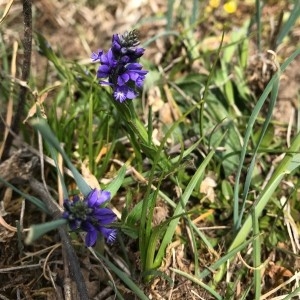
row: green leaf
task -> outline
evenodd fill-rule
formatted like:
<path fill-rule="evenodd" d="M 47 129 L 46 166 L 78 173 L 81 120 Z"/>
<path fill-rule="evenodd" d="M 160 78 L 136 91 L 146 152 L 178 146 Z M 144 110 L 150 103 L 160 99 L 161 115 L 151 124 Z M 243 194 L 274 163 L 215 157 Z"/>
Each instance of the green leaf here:
<path fill-rule="evenodd" d="M 179 202 L 174 211 L 173 216 L 177 216 L 185 212 L 185 207 L 195 187 L 203 174 L 206 167 L 212 158 L 215 152 L 213 149 L 207 156 L 202 163 L 190 181 L 183 194 Z M 178 218 L 172 220 L 169 224 L 163 239 L 161 243 L 155 259 L 153 265 L 154 268 L 160 265 L 164 255 L 165 250 L 167 246 L 171 241 L 175 232 L 175 229 L 180 219 Z"/>
<path fill-rule="evenodd" d="M 104 189 L 111 193 L 111 198 L 113 198 L 114 197 L 121 186 L 124 180 L 126 173 L 126 165 L 123 165 L 121 169 L 119 171 L 117 177 Z"/>
<path fill-rule="evenodd" d="M 205 290 L 213 296 L 214 296 L 214 299 L 221 300 L 223 299 L 215 290 L 214 288 L 204 283 L 202 280 L 195 276 L 191 274 L 181 271 L 181 270 L 170 267 L 170 270 L 184 277 L 193 282 Z"/>
<path fill-rule="evenodd" d="M 290 147 L 287 153 L 284 158 L 276 169 L 265 188 L 262 191 L 253 206 L 253 209 L 257 218 L 260 216 L 263 210 L 272 196 L 275 190 L 283 179 L 285 175 L 289 174 L 300 166 L 300 154 L 296 152 L 298 152 L 300 148 L 300 132 L 299 132 Z M 248 216 L 243 225 L 238 232 L 228 251 L 231 251 L 235 249 L 245 241 L 248 235 L 253 227 L 252 219 L 252 215 L 248 215 Z M 215 276 L 216 281 L 219 282 L 224 275 L 226 266 L 224 264 L 219 272 Z"/>
<path fill-rule="evenodd" d="M 61 154 L 69 168 L 73 174 L 75 180 L 80 190 L 84 196 L 86 196 L 90 193 L 91 189 L 78 171 L 71 162 L 67 155 L 61 146 L 58 140 L 50 128 L 48 124 L 44 119 L 40 118 L 35 118 L 30 121 L 30 123 L 34 128 L 40 132 L 44 140 L 48 143 L 53 147 Z"/>
<path fill-rule="evenodd" d="M 0 176 L 0 182 L 4 183 L 7 186 L 20 195 L 24 198 L 29 201 L 34 205 L 39 208 L 44 212 L 48 214 L 49 214 L 49 211 L 46 205 L 41 200 L 34 197 L 25 193 L 24 193 L 8 182 L 2 178 Z"/>
<path fill-rule="evenodd" d="M 247 151 L 248 144 L 253 128 L 255 122 L 259 114 L 261 109 L 273 87 L 274 83 L 278 80 L 279 73 L 283 72 L 287 67 L 300 53 L 300 49 L 297 49 L 281 66 L 280 70 L 275 74 L 269 82 L 263 93 L 256 104 L 250 117 L 248 123 L 246 132 L 244 138 L 239 160 L 240 163 L 236 172 L 234 191 L 234 223 L 237 230 L 241 221 L 242 213 L 241 215 L 239 205 L 240 201 L 239 196 L 240 182 L 241 172 L 244 167 L 244 163 Z M 245 205 L 245 200 L 248 194 L 249 189 L 252 170 L 250 169 L 247 175 L 247 178 L 244 184 L 243 201 L 243 206 Z M 272 115 L 268 114 L 268 118 L 264 124 L 264 129 L 265 131 Z M 274 102 L 276 97 L 278 86 L 274 87 L 273 98 L 274 98 L 272 102 Z M 259 143 L 255 150 L 255 156 L 258 150 Z M 272 108 L 274 103 L 272 103 L 271 106 Z M 263 135 L 261 135 L 262 140 Z M 243 212 L 244 207 L 242 209 Z"/>
<path fill-rule="evenodd" d="M 292 10 L 291 8 L 291 12 L 289 17 L 287 21 L 286 21 L 278 35 L 276 42 L 276 46 L 279 46 L 283 40 L 299 18 L 300 14 L 300 1 L 294 1 L 294 6 Z"/>
<path fill-rule="evenodd" d="M 108 268 L 109 268 L 117 275 L 119 279 L 125 283 L 131 290 L 135 295 L 137 297 L 142 300 L 149 300 L 149 299 L 144 293 L 129 276 L 129 275 L 122 271 L 111 262 L 104 256 L 97 252 L 97 255 L 104 261 Z"/>
<path fill-rule="evenodd" d="M 221 186 L 222 194 L 226 200 L 229 200 L 233 198 L 233 191 L 232 186 L 227 180 L 223 180 Z"/>
<path fill-rule="evenodd" d="M 25 242 L 26 244 L 30 244 L 34 242 L 34 241 L 42 236 L 46 233 L 55 229 L 56 229 L 61 226 L 67 224 L 67 220 L 62 218 L 53 221 L 41 224 L 38 224 L 30 226 L 30 229 L 26 238 Z"/>
<path fill-rule="evenodd" d="M 142 211 L 143 203 L 144 199 L 143 201 L 138 202 L 134 207 L 129 213 L 126 219 L 126 224 L 131 225 L 133 225 L 140 220 Z"/>

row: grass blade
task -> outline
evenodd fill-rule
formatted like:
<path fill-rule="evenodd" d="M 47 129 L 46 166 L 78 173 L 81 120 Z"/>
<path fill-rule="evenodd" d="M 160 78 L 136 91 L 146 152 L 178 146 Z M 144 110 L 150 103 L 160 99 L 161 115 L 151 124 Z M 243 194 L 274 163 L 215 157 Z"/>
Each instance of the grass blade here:
<path fill-rule="evenodd" d="M 112 271 L 132 290 L 139 299 L 143 300 L 147 300 L 149 299 L 143 292 L 133 281 L 126 273 L 122 271 L 112 263 L 105 257 L 97 253 L 99 256 Z"/>
<path fill-rule="evenodd" d="M 277 187 L 284 177 L 284 176 L 289 174 L 293 171 L 300 166 L 300 154 L 296 152 L 300 150 L 300 133 L 298 133 L 289 150 L 279 165 L 271 178 L 254 205 L 253 204 L 256 216 L 259 217 Z M 252 228 L 253 224 L 251 214 L 246 220 L 235 238 L 229 249 L 229 251 L 234 249 L 244 242 Z M 224 274 L 225 270 L 225 264 L 216 276 L 216 281 L 219 282 Z"/>
<path fill-rule="evenodd" d="M 275 74 L 270 81 L 264 91 L 262 95 L 255 106 L 251 115 L 249 119 L 245 136 L 243 140 L 243 144 L 240 156 L 240 164 L 236 173 L 234 189 L 234 209 L 233 214 L 234 212 L 233 220 L 236 230 L 238 230 L 239 214 L 240 211 L 239 206 L 239 190 L 240 180 L 242 169 L 244 165 L 245 155 L 246 157 L 248 143 L 251 135 L 254 124 L 263 105 L 272 89 L 274 83 L 277 79 L 277 75 Z M 296 56 L 300 54 L 300 49 L 298 49 L 281 65 L 280 72 L 283 72 L 287 67 L 295 58 Z"/>
<path fill-rule="evenodd" d="M 288 33 L 292 28 L 296 22 L 300 15 L 300 1 L 295 1 L 294 3 L 294 7 L 291 11 L 290 15 L 287 21 L 286 21 L 278 35 L 276 42 L 276 47 L 280 45 Z"/>

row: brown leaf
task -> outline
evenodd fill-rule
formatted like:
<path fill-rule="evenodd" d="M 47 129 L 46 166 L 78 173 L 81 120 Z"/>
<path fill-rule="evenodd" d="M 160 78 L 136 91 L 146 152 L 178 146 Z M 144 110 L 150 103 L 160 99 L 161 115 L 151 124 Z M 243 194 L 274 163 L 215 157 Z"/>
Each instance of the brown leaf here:
<path fill-rule="evenodd" d="M 209 176 L 208 176 L 201 182 L 200 189 L 200 193 L 201 193 L 205 194 L 208 199 L 212 202 L 214 202 L 215 197 L 215 193 L 214 189 L 217 185 L 216 181 L 213 178 Z"/>
<path fill-rule="evenodd" d="M 88 166 L 84 165 L 86 164 L 84 162 L 81 167 L 81 169 L 82 175 L 89 186 L 93 189 L 95 188 L 100 189 L 100 187 L 99 183 L 97 179 L 90 171 L 88 167 Z"/>

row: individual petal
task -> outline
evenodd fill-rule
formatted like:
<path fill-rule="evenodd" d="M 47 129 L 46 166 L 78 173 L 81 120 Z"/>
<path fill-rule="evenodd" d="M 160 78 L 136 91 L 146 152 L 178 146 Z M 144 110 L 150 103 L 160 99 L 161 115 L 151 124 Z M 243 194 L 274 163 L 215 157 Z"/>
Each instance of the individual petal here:
<path fill-rule="evenodd" d="M 107 208 L 96 208 L 93 214 L 98 221 L 98 223 L 100 226 L 109 224 L 116 220 L 116 215 L 111 209 Z"/>
<path fill-rule="evenodd" d="M 113 229 L 109 235 L 107 239 L 107 243 L 112 244 L 115 242 L 117 235 L 117 230 L 115 229 Z"/>
<path fill-rule="evenodd" d="M 149 72 L 145 70 L 131 70 L 126 72 L 138 74 L 140 76 L 144 76 Z"/>
<path fill-rule="evenodd" d="M 128 70 L 140 70 L 142 69 L 142 65 L 138 63 L 131 63 L 127 65 L 126 68 Z"/>
<path fill-rule="evenodd" d="M 129 71 L 128 74 L 131 80 L 135 82 L 140 75 L 136 72 L 134 71 Z"/>
<path fill-rule="evenodd" d="M 135 83 L 138 88 L 142 88 L 143 84 L 144 84 L 145 76 L 140 76 L 136 79 Z"/>
<path fill-rule="evenodd" d="M 112 43 L 115 43 L 121 45 L 121 42 L 118 34 L 113 34 L 112 39 Z"/>
<path fill-rule="evenodd" d="M 119 76 L 118 77 L 117 82 L 119 86 L 122 86 L 127 83 L 130 78 L 130 75 L 126 73 L 123 74 Z"/>
<path fill-rule="evenodd" d="M 139 70 L 141 71 L 137 71 L 140 76 L 145 76 L 148 72 L 149 71 L 143 70 Z"/>
<path fill-rule="evenodd" d="M 80 227 L 81 227 L 82 230 L 87 232 L 91 231 L 96 230 L 95 226 L 88 220 L 86 220 L 82 222 Z"/>
<path fill-rule="evenodd" d="M 109 191 L 103 190 L 101 191 L 99 191 L 98 198 L 98 204 L 101 205 L 109 200 L 110 200 L 111 196 L 111 193 Z"/>
<path fill-rule="evenodd" d="M 111 49 L 110 48 L 107 54 L 108 61 L 110 66 L 115 67 L 117 64 L 116 58 Z"/>
<path fill-rule="evenodd" d="M 111 49 L 105 54 L 101 55 L 100 61 L 103 65 L 107 65 L 111 67 L 114 67 L 118 64 L 117 63 L 116 59 Z"/>
<path fill-rule="evenodd" d="M 88 207 L 92 208 L 97 203 L 98 199 L 98 191 L 97 189 L 93 189 L 87 196 L 86 199 L 88 206 Z"/>
<path fill-rule="evenodd" d="M 125 55 L 121 57 L 120 62 L 120 63 L 125 65 L 131 61 L 132 61 L 131 57 L 130 57 L 126 55 Z"/>
<path fill-rule="evenodd" d="M 112 40 L 112 48 L 111 48 L 113 53 L 116 55 L 118 55 L 120 53 L 121 49 L 121 47 L 118 35 L 114 34 Z"/>
<path fill-rule="evenodd" d="M 140 57 L 144 54 L 145 50 L 144 48 L 136 48 L 134 54 L 135 57 L 138 58 Z"/>
<path fill-rule="evenodd" d="M 138 93 L 133 90 L 134 89 L 128 88 L 127 93 L 126 95 L 127 99 L 133 99 L 137 97 L 138 95 Z"/>
<path fill-rule="evenodd" d="M 101 65 L 102 64 L 109 65 L 109 62 L 108 53 L 103 53 L 100 58 Z"/>
<path fill-rule="evenodd" d="M 97 78 L 104 78 L 109 77 L 109 76 L 111 72 L 111 68 L 109 66 L 105 65 L 101 65 L 101 67 L 100 65 L 97 71 Z"/>
<path fill-rule="evenodd" d="M 121 46 L 119 44 L 115 43 L 113 45 L 112 43 L 112 48 L 111 48 L 115 56 L 118 57 L 120 53 Z"/>
<path fill-rule="evenodd" d="M 87 247 L 91 247 L 94 246 L 97 240 L 98 234 L 96 230 L 91 230 L 87 232 L 85 239 L 85 243 Z"/>
<path fill-rule="evenodd" d="M 112 228 L 108 228 L 102 227 L 100 231 L 101 233 L 104 237 L 108 243 L 113 243 L 115 241 L 117 233 L 117 230 Z"/>
<path fill-rule="evenodd" d="M 103 191 L 96 189 L 95 189 L 87 196 L 88 206 L 91 207 L 98 207 L 110 199 L 110 195 L 111 195 L 109 191 Z"/>
<path fill-rule="evenodd" d="M 97 52 L 93 52 L 91 55 L 91 56 L 92 61 L 96 61 L 101 59 L 100 58 L 103 53 L 103 51 L 101 50 L 97 50 Z"/>
<path fill-rule="evenodd" d="M 114 91 L 113 96 L 114 94 L 114 99 L 120 102 L 121 103 L 123 102 L 128 98 L 126 97 L 127 91 L 128 88 L 124 85 L 125 86 L 117 86 Z"/>

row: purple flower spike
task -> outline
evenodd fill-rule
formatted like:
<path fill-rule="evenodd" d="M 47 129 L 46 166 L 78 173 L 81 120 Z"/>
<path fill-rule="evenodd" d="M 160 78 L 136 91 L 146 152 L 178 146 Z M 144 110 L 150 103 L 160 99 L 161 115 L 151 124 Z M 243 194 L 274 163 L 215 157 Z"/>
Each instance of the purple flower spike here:
<path fill-rule="evenodd" d="M 116 220 L 116 216 L 111 209 L 107 208 L 101 206 L 110 199 L 110 192 L 93 189 L 88 195 L 85 199 L 81 201 L 78 196 L 74 196 L 73 202 L 68 199 L 64 201 L 64 207 L 65 211 L 63 212 L 62 217 L 68 220 L 71 231 L 82 230 L 87 232 L 85 243 L 87 247 L 94 246 L 97 240 L 98 234 L 102 234 L 108 243 L 111 243 L 115 240 L 117 232 L 116 229 L 108 228 L 105 226 L 109 225 Z"/>
<path fill-rule="evenodd" d="M 148 71 L 142 69 L 142 65 L 138 63 L 138 59 L 144 54 L 145 49 L 137 47 L 139 43 L 137 31 L 133 30 L 134 31 L 126 32 L 122 35 L 118 34 L 114 34 L 112 38 L 112 45 L 107 53 L 103 53 L 103 51 L 99 50 L 91 56 L 92 60 L 95 61 L 99 60 L 101 65 L 99 67 L 97 71 L 97 79 L 108 78 L 108 81 L 98 81 L 102 85 L 111 85 L 113 92 L 113 96 L 115 100 L 121 103 L 127 100 L 135 99 L 139 94 L 139 90 L 142 89 L 145 77 Z"/>

